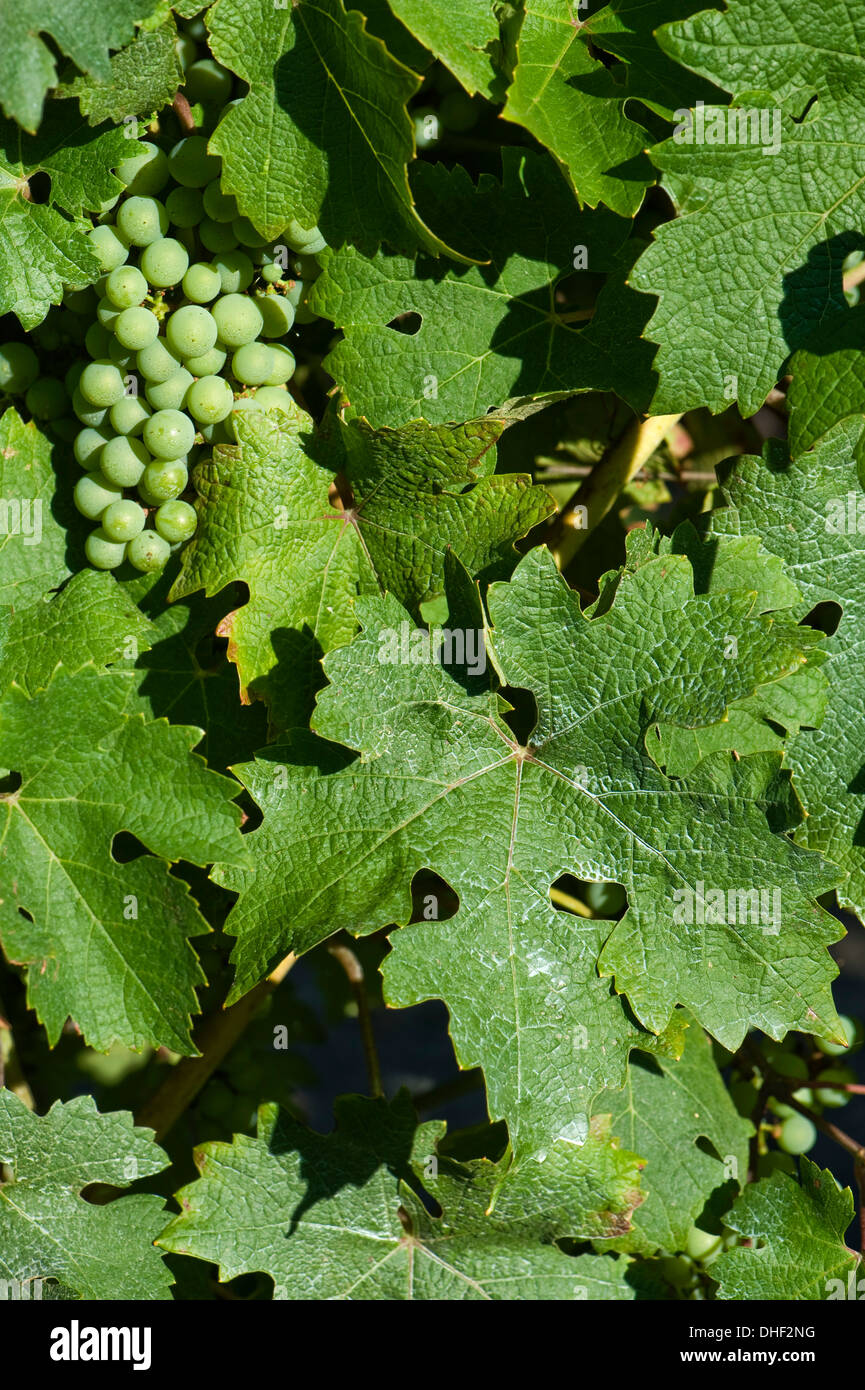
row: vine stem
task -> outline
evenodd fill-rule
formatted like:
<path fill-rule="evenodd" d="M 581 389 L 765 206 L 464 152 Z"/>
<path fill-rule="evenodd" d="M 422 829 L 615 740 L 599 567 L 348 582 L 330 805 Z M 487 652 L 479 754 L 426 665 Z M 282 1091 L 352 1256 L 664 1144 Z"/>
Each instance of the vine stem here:
<path fill-rule="evenodd" d="M 552 552 L 560 570 L 565 569 L 581 547 L 590 533 L 610 511 L 622 490 L 643 466 L 682 415 L 674 414 L 646 417 L 633 423 L 610 451 L 605 454 L 578 488 L 555 522 L 550 540 Z"/>
<path fill-rule="evenodd" d="M 550 887 L 550 896 L 553 902 L 577 915 L 587 918 L 592 918 L 593 914 L 590 908 L 579 899 L 556 888 Z"/>
<path fill-rule="evenodd" d="M 195 121 L 191 110 L 190 103 L 182 91 L 178 90 L 175 94 L 172 102 L 172 106 L 176 114 L 181 125 L 187 132 L 191 132 L 195 130 Z"/>
<path fill-rule="evenodd" d="M 379 1061 L 374 1036 L 362 965 L 356 954 L 347 945 L 335 944 L 328 947 L 329 952 L 341 965 L 350 984 L 357 1006 L 371 1096 L 382 1097 L 383 1091 Z"/>
<path fill-rule="evenodd" d="M 195 1040 L 201 1055 L 195 1058 L 185 1058 L 178 1063 L 156 1091 L 143 1105 L 135 1116 L 135 1124 L 154 1129 L 157 1142 L 161 1141 L 189 1106 L 242 1035 L 263 1001 L 277 988 L 295 963 L 296 958 L 292 952 L 261 982 L 229 1008 L 218 1009 L 205 1020 Z"/>

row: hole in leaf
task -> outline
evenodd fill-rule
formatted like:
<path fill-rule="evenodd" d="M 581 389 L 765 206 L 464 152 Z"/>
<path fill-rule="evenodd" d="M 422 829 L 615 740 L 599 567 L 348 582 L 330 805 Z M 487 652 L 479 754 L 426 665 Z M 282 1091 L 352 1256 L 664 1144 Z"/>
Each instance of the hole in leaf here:
<path fill-rule="evenodd" d="M 504 720 L 519 744 L 525 746 L 529 743 L 531 734 L 536 726 L 538 718 L 536 701 L 532 692 L 519 688 L 507 688 L 501 691 L 503 696 L 513 708 L 502 715 Z"/>
<path fill-rule="evenodd" d="M 842 607 L 834 601 L 825 601 L 816 605 L 803 621 L 809 626 L 823 632 L 828 636 L 833 635 L 837 629 L 842 616 Z"/>
<path fill-rule="evenodd" d="M 418 333 L 422 324 L 422 316 L 415 311 L 408 311 L 397 316 L 388 323 L 387 327 L 395 331 L 412 337 Z"/>
<path fill-rule="evenodd" d="M 28 178 L 28 195 L 30 203 L 39 204 L 45 204 L 49 202 L 51 191 L 51 178 L 45 171 L 38 171 Z"/>
<path fill-rule="evenodd" d="M 145 845 L 133 835 L 126 831 L 121 831 L 115 835 L 112 842 L 111 853 L 115 862 L 125 864 L 149 854 Z"/>
<path fill-rule="evenodd" d="M 433 871 L 421 870 L 415 876 L 412 883 L 412 921 L 444 921 L 454 916 L 459 906 L 459 897 L 447 882 Z"/>
<path fill-rule="evenodd" d="M 558 911 L 577 916 L 616 920 L 622 916 L 627 906 L 627 896 L 624 887 L 616 882 L 582 881 L 569 874 L 559 876 L 551 888 L 551 897 L 554 908 Z M 586 910 L 581 912 L 580 903 Z"/>
<path fill-rule="evenodd" d="M 19 790 L 22 784 L 22 777 L 20 773 L 13 771 L 0 778 L 0 797 L 8 796 Z"/>

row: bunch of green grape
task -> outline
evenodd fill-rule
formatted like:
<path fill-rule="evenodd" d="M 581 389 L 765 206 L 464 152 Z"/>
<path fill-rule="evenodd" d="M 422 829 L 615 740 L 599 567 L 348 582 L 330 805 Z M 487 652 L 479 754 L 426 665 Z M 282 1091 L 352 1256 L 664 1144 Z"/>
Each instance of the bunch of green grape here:
<path fill-rule="evenodd" d="M 89 239 L 102 268 L 94 317 L 83 342 L 91 360 L 76 362 L 65 377 L 79 425 L 73 452 L 83 471 L 74 488 L 75 507 L 96 525 L 84 544 L 88 561 L 99 570 L 114 569 L 125 561 L 141 572 L 160 571 L 171 552 L 193 536 L 198 516 L 188 499 L 189 468 L 202 448 L 235 441 L 233 414 L 238 410 L 294 410 L 286 385 L 295 371 L 295 357 L 285 342 L 305 285 L 319 270 L 314 256 L 326 245 L 318 232 L 291 223 L 279 244 L 269 244 L 239 212 L 233 197 L 221 191 L 221 160 L 208 152 L 205 135 L 194 133 L 180 139 L 167 153 L 151 142 L 116 171 L 127 187 L 115 207 L 104 212 Z"/>
<path fill-rule="evenodd" d="M 796 1170 L 795 1157 L 810 1151 L 816 1141 L 818 1132 L 813 1120 L 789 1103 L 790 1097 L 815 1115 L 847 1105 L 853 1093 L 847 1088 L 858 1080 L 853 1069 L 833 1060 L 848 1054 L 862 1045 L 865 1029 L 861 1020 L 840 1016 L 847 1046 L 819 1040 L 814 1048 L 814 1040 L 792 1032 L 779 1043 L 763 1038 L 758 1054 L 763 1061 L 734 1072 L 730 1089 L 731 1097 L 742 1115 L 753 1118 L 760 1094 L 764 1093 L 765 1107 L 760 1123 L 757 1176 L 766 1176 L 776 1169 L 793 1174 Z M 778 1148 L 769 1148 L 770 1139 Z"/>

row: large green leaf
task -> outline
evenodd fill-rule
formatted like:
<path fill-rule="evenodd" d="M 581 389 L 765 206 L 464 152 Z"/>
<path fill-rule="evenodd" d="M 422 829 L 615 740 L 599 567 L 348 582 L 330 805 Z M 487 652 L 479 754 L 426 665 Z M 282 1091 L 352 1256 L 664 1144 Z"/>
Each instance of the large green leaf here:
<path fill-rule="evenodd" d="M 364 17 L 354 9 L 346 12 L 340 0 L 298 0 L 283 9 L 266 0 L 221 0 L 208 14 L 215 57 L 250 85 L 249 95 L 222 120 L 211 140 L 211 149 L 223 156 L 223 187 L 236 196 L 241 209 L 267 237 L 276 237 L 293 218 L 306 227 L 318 225 L 329 244 L 339 246 L 349 239 L 370 254 L 383 241 L 410 255 L 419 247 L 432 255 L 451 254 L 448 244 L 430 231 L 415 209 L 409 188 L 407 167 L 414 154 L 412 125 L 405 105 L 419 88 L 420 80 L 389 54 L 383 43 L 366 31 Z"/>
<path fill-rule="evenodd" d="M 327 356 L 326 365 L 351 401 L 351 410 L 377 424 L 399 425 L 420 415 L 435 422 L 469 418 L 501 405 L 509 397 L 613 389 L 639 409 L 645 404 L 648 346 L 640 343 L 632 317 L 651 301 L 631 293 L 625 304 L 618 276 L 629 224 L 606 211 L 583 212 L 547 157 L 505 150 L 502 182 L 483 174 L 476 185 L 460 167 L 422 166 L 414 182 L 420 203 L 460 232 L 460 242 L 486 263 L 469 269 L 381 254 L 368 260 L 351 248 L 321 258 L 325 269 L 310 293 L 312 308 L 344 329 L 344 336 Z M 596 275 L 616 271 L 615 281 L 602 289 L 597 304 L 566 318 L 559 315 L 555 289 L 563 280 L 595 282 Z M 400 332 L 393 322 L 406 314 L 420 319 L 419 325 Z M 634 341 L 623 340 L 626 325 L 635 328 Z"/>
<path fill-rule="evenodd" d="M 572 0 L 526 0 L 517 45 L 518 63 L 507 95 L 504 116 L 523 125 L 559 159 L 580 200 L 594 207 L 601 201 L 623 216 L 632 216 L 640 206 L 647 186 L 653 181 L 653 170 L 642 154 L 647 137 L 644 130 L 624 113 L 629 88 L 616 80 L 626 69 L 610 72 L 591 52 L 581 37 L 581 22 Z"/>
<path fill-rule="evenodd" d="M 51 305 L 61 302 L 64 286 L 84 287 L 98 279 L 101 268 L 86 238 L 92 224 L 82 217 L 120 194 L 122 183 L 111 171 L 140 147 L 116 127 L 102 126 L 92 130 L 68 101 L 54 103 L 37 136 L 26 135 L 13 122 L 0 119 L 0 314 L 14 312 L 27 329 L 43 320 Z M 46 174 L 51 181 L 47 201 L 32 202 L 28 182 L 36 174 Z"/>
<path fill-rule="evenodd" d="M 177 32 L 172 20 L 150 31 L 144 31 L 128 46 L 111 59 L 109 78 L 101 80 L 89 75 L 79 76 L 62 90 L 63 96 L 78 97 L 81 110 L 92 126 L 109 119 L 117 124 L 135 115 L 146 116 L 170 104 L 175 93 L 183 81 L 183 74 L 175 48 Z"/>
<path fill-rule="evenodd" d="M 473 573 L 487 580 L 508 574 L 518 558 L 512 544 L 554 508 L 548 494 L 521 475 L 491 476 L 502 422 L 490 419 L 434 428 L 421 420 L 398 431 L 373 431 L 365 422 L 331 423 L 329 432 L 312 435 L 310 418 L 301 413 L 289 423 L 281 416 L 250 415 L 239 420 L 240 448 L 222 448 L 195 475 L 201 497 L 199 531 L 185 551 L 174 597 L 203 588 L 212 595 L 233 579 L 246 581 L 251 599 L 222 625 L 240 674 L 242 695 L 267 699 L 273 723 L 282 728 L 307 725 L 314 693 L 321 685 L 320 655 L 350 640 L 357 626 L 352 602 L 358 592 L 390 591 L 416 613 L 418 604 L 442 591 L 444 557 L 449 545 Z M 343 504 L 331 505 L 328 492 L 338 475 L 343 481 Z"/>
<path fill-rule="evenodd" d="M 8 1173 L 0 1173 L 0 1276 L 23 1284 L 35 1280 L 53 1280 L 82 1300 L 169 1300 L 173 1276 L 152 1243 L 165 1222 L 162 1199 L 146 1194 L 125 1195 L 103 1206 L 82 1199 L 82 1190 L 95 1182 L 121 1188 L 161 1171 L 167 1164 L 166 1154 L 154 1144 L 152 1131 L 134 1127 L 131 1115 L 123 1111 L 99 1115 L 91 1096 L 78 1096 L 65 1104 L 55 1103 L 44 1117 L 32 1114 L 10 1090 L 0 1090 L 0 1163 L 8 1165 Z"/>
<path fill-rule="evenodd" d="M 43 36 L 50 36 L 57 50 L 66 55 L 85 73 L 100 81 L 108 81 L 111 73 L 109 50 L 121 48 L 133 38 L 135 23 L 147 17 L 160 0 L 100 0 L 95 4 L 81 4 L 79 0 L 29 0 L 26 5 L 8 5 L 4 7 L 3 43 L 0 49 L 0 104 L 7 115 L 32 133 L 40 123 L 46 91 L 56 83 L 56 69 L 53 51 Z"/>
<path fill-rule="evenodd" d="M 859 483 L 855 458 L 860 456 L 863 424 L 859 416 L 838 424 L 811 452 L 792 461 L 783 441 L 769 441 L 763 460 L 749 456 L 731 462 L 721 472 L 724 493 L 735 510 L 715 512 L 712 524 L 717 531 L 760 531 L 764 545 L 785 560 L 804 597 L 798 609 L 801 617 L 822 602 L 837 603 L 841 609 L 840 624 L 826 646 L 831 655 L 829 693 L 820 728 L 803 730 L 788 742 L 785 760 L 808 815 L 796 832 L 798 842 L 820 851 L 850 875 L 838 890 L 839 900 L 865 917 L 865 848 L 860 841 L 865 802 L 865 738 L 860 712 L 865 690 L 865 529 L 858 520 L 865 515 L 865 496 Z"/>
<path fill-rule="evenodd" d="M 705 8 L 705 0 L 612 0 L 600 9 L 583 20 L 581 32 L 589 38 L 594 48 L 616 56 L 628 65 L 628 95 L 639 99 L 656 112 L 671 118 L 679 108 L 694 106 L 697 100 L 713 101 L 718 99 L 717 89 L 710 82 L 687 72 L 665 52 L 663 37 L 669 30 L 658 26 Z"/>
<path fill-rule="evenodd" d="M 647 1196 L 634 1215 L 633 1231 L 619 1243 L 620 1247 L 648 1254 L 659 1247 L 671 1253 L 685 1249 L 688 1232 L 713 1192 L 727 1181 L 744 1184 L 748 1160 L 748 1141 L 753 1126 L 739 1116 L 713 1058 L 711 1045 L 702 1030 L 692 1027 L 687 1031 L 684 1052 L 678 1060 L 635 1052 L 630 1059 L 625 1087 L 620 1091 L 605 1091 L 594 1104 L 597 1115 L 611 1113 L 612 1133 L 647 1162 L 641 1182 Z"/>
<path fill-rule="evenodd" d="M 750 1242 L 721 1253 L 711 1266 L 711 1276 L 720 1284 L 718 1298 L 745 1300 L 819 1301 L 860 1298 L 862 1257 L 844 1244 L 843 1236 L 855 1213 L 851 1189 L 841 1190 L 831 1172 L 818 1167 L 805 1157 L 800 1159 L 800 1182 L 780 1172 L 747 1187 L 724 1220 Z"/>
<path fill-rule="evenodd" d="M 460 1164 L 436 1154 L 445 1126 L 434 1122 L 418 1127 L 405 1092 L 391 1102 L 344 1096 L 336 1102 L 337 1129 L 330 1136 L 313 1133 L 274 1106 L 261 1109 L 257 1139 L 238 1135 L 232 1144 L 205 1144 L 195 1156 L 201 1176 L 177 1195 L 182 1211 L 158 1240 L 164 1249 L 219 1263 L 221 1279 L 228 1280 L 243 1272 L 264 1271 L 273 1277 L 275 1299 L 451 1300 L 530 1299 L 629 1299 L 635 1294 L 627 1282 L 628 1260 L 586 1255 L 566 1257 L 551 1240 L 596 1219 L 585 1207 L 603 1200 L 604 1174 L 568 1174 L 568 1154 L 558 1151 L 544 1164 L 531 1165 L 531 1180 L 500 1193 L 492 1214 L 485 1213 L 500 1179 L 496 1165 L 483 1161 Z M 442 1209 L 432 1217 L 419 1193 L 426 1191 Z"/>
<path fill-rule="evenodd" d="M 786 398 L 790 414 L 789 437 L 791 452 L 795 458 L 812 447 L 816 441 L 844 416 L 865 414 L 865 304 L 851 309 L 846 307 L 818 327 L 794 355 L 790 364 L 792 379 Z"/>
<path fill-rule="evenodd" d="M 28 997 L 54 1043 L 70 1014 L 93 1046 L 105 1050 L 117 1041 L 134 1048 L 159 1043 L 189 1053 L 188 1016 L 196 1007 L 194 987 L 204 980 L 188 938 L 208 930 L 183 882 L 166 871 L 180 857 L 202 865 L 225 850 L 237 862 L 245 861 L 234 783 L 211 772 L 190 751 L 201 732 L 127 713 L 130 683 L 123 673 L 89 665 L 72 675 L 59 667 L 46 687 L 30 696 L 14 683 L 0 702 L 0 764 L 20 774 L 20 785 L 1 794 L 0 858 L 4 864 L 0 933 L 7 958 L 28 966 Z M 114 840 L 123 830 L 138 838 L 151 852 L 122 863 Z"/>
<path fill-rule="evenodd" d="M 390 8 L 406 27 L 452 71 L 469 93 L 481 92 L 485 95 L 496 94 L 503 79 L 503 49 L 498 12 L 502 7 L 493 0 L 453 0 L 446 6 L 429 5 L 426 0 L 391 0 Z"/>
<path fill-rule="evenodd" d="M 57 480 L 53 463 L 54 447 L 34 422 L 24 423 L 14 408 L 7 408 L 0 418 L 0 591 L 0 608 L 14 604 L 26 606 L 69 577 L 67 525 L 75 523 L 78 514 L 61 496 L 54 502 Z"/>
<path fill-rule="evenodd" d="M 687 557 L 658 557 L 622 579 L 612 605 L 589 621 L 545 550 L 531 551 L 509 582 L 491 588 L 492 656 L 508 685 L 533 692 L 539 722 L 519 740 L 503 720 L 499 698 L 477 668 L 404 658 L 398 640 L 408 615 L 393 598 L 357 600 L 362 634 L 324 660 L 330 686 L 320 694 L 313 726 L 325 738 L 362 751 L 359 762 L 301 741 L 237 771 L 263 810 L 263 825 L 247 839 L 256 872 L 219 869 L 218 881 L 241 894 L 227 925 L 236 937 L 237 995 L 249 988 L 288 947 L 301 952 L 343 926 L 358 933 L 410 920 L 410 879 L 423 867 L 439 872 L 459 895 L 459 911 L 447 921 L 424 920 L 397 932 L 385 969 L 388 998 L 399 1006 L 438 996 L 447 1003 L 460 1063 L 485 1067 L 491 1116 L 507 1118 L 516 1151 L 535 1152 L 557 1137 L 585 1135 L 585 1112 L 598 1089 L 623 1085 L 626 1052 L 651 1040 L 627 1013 L 605 977 L 612 976 L 644 1027 L 660 1034 L 681 1001 L 727 1046 L 736 1047 L 750 1023 L 776 1036 L 795 1026 L 834 1036 L 838 1027 L 827 984 L 836 970 L 824 947 L 839 934 L 837 922 L 807 900 L 838 880 L 837 869 L 770 831 L 765 815 L 781 830 L 793 819 L 792 797 L 777 758 L 709 759 L 692 778 L 673 781 L 660 774 L 644 748 L 653 723 L 715 724 L 731 701 L 802 664 L 797 628 L 754 613 L 754 592 L 695 595 Z M 735 892 L 758 885 L 780 895 L 780 922 L 677 923 L 674 907 L 707 884 Z M 631 907 L 620 924 L 588 922 L 553 909 L 549 886 L 565 872 L 625 884 Z M 739 642 L 736 662 L 723 656 L 731 634 Z M 466 608 L 457 628 L 478 626 Z"/>

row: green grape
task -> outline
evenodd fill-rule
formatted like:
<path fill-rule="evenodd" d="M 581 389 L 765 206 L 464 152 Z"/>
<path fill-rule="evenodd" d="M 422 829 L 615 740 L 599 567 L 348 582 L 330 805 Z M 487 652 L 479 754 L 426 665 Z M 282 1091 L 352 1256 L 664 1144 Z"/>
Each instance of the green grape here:
<path fill-rule="evenodd" d="M 188 390 L 186 401 L 186 408 L 195 420 L 203 424 L 212 424 L 224 419 L 233 407 L 233 394 L 228 383 L 217 375 L 205 375 L 195 382 Z"/>
<path fill-rule="evenodd" d="M 776 1097 L 771 1097 L 767 1103 L 775 1114 L 782 1118 L 798 1113 L 795 1108 Z M 793 1098 L 803 1105 L 810 1107 L 814 1104 L 814 1097 L 812 1089 L 808 1087 L 802 1087 L 793 1092 Z"/>
<path fill-rule="evenodd" d="M 293 218 L 283 233 L 286 241 L 292 249 L 299 253 L 307 255 L 316 255 L 326 248 L 327 244 L 317 226 L 306 230 Z"/>
<path fill-rule="evenodd" d="M 149 406 L 136 395 L 128 395 L 111 407 L 109 417 L 111 425 L 118 435 L 131 436 L 140 435 L 146 421 L 150 416 L 151 411 Z"/>
<path fill-rule="evenodd" d="M 311 285 L 321 275 L 321 267 L 315 255 L 309 254 L 299 254 L 292 263 L 292 268 L 297 277 Z"/>
<path fill-rule="evenodd" d="M 217 222 L 231 222 L 239 216 L 236 201 L 233 195 L 223 193 L 220 184 L 218 177 L 210 183 L 204 191 L 203 200 L 204 211 L 207 217 Z"/>
<path fill-rule="evenodd" d="M 98 520 L 102 513 L 108 506 L 122 498 L 122 490 L 108 481 L 99 471 L 85 474 L 77 480 L 73 493 L 74 504 L 79 512 L 90 520 Z"/>
<path fill-rule="evenodd" d="M 108 416 L 108 409 L 104 407 L 95 407 L 82 396 L 79 388 L 75 389 L 72 399 L 72 408 L 79 421 L 84 425 L 95 428 L 102 426 Z"/>
<path fill-rule="evenodd" d="M 27 408 L 35 418 L 43 420 L 53 420 L 65 414 L 69 405 L 69 399 L 63 382 L 53 377 L 43 377 L 36 380 L 27 391 L 25 401 Z"/>
<path fill-rule="evenodd" d="M 108 276 L 106 284 L 106 296 L 112 304 L 121 309 L 125 309 L 140 304 L 147 294 L 148 286 L 144 274 L 135 266 L 126 264 L 115 269 Z"/>
<path fill-rule="evenodd" d="M 208 32 L 203 18 L 200 14 L 185 22 L 185 31 L 198 43 L 205 44 L 208 40 Z"/>
<path fill-rule="evenodd" d="M 126 544 L 113 542 L 106 534 L 100 526 L 89 534 L 85 542 L 85 554 L 87 559 L 92 566 L 100 570 L 110 570 L 120 566 L 125 556 Z"/>
<path fill-rule="evenodd" d="M 84 289 L 75 291 L 71 290 L 64 295 L 64 305 L 77 315 L 91 317 L 95 309 L 97 298 L 91 286 Z"/>
<path fill-rule="evenodd" d="M 115 364 L 105 359 L 98 359 L 86 365 L 83 371 L 79 383 L 79 390 L 84 399 L 94 406 L 108 408 L 124 395 L 125 387 L 123 376 Z"/>
<path fill-rule="evenodd" d="M 127 196 L 151 196 L 161 191 L 169 177 L 169 164 L 166 155 L 153 142 L 142 141 L 143 152 L 138 153 L 123 161 L 117 166 L 116 174 L 126 186 Z"/>
<path fill-rule="evenodd" d="M 102 449 L 111 437 L 107 432 L 93 427 L 88 427 L 78 432 L 73 445 L 73 451 L 76 459 L 82 468 L 89 472 L 93 472 L 99 468 Z"/>
<path fill-rule="evenodd" d="M 187 305 L 178 309 L 168 317 L 166 328 L 166 337 L 169 347 L 182 357 L 199 356 L 214 347 L 218 333 L 218 325 L 216 319 L 207 309 L 197 305 Z"/>
<path fill-rule="evenodd" d="M 186 298 L 197 304 L 205 304 L 215 299 L 222 289 L 220 273 L 213 266 L 204 262 L 199 262 L 190 266 L 183 277 L 182 284 L 183 292 Z"/>
<path fill-rule="evenodd" d="M 121 498 L 108 506 L 103 513 L 101 519 L 101 526 L 108 539 L 115 542 L 125 542 L 130 540 L 144 528 L 146 517 L 144 509 L 133 500 Z"/>
<path fill-rule="evenodd" d="M 189 259 L 186 249 L 175 238 L 165 237 L 147 245 L 142 253 L 140 260 L 141 270 L 149 283 L 156 288 L 165 288 L 180 283 L 187 270 Z"/>
<path fill-rule="evenodd" d="M 296 362 L 293 354 L 285 345 L 273 342 L 270 346 L 274 364 L 273 371 L 264 384 L 268 387 L 277 387 L 288 381 L 294 374 L 296 367 Z"/>
<path fill-rule="evenodd" d="M 242 397 L 234 401 L 231 413 L 226 418 L 224 423 L 230 439 L 233 443 L 237 441 L 237 437 L 234 420 L 237 412 L 255 412 L 263 409 L 255 397 Z"/>
<path fill-rule="evenodd" d="M 236 348 L 252 342 L 260 335 L 263 321 L 261 313 L 256 304 L 248 297 L 240 294 L 227 294 L 217 300 L 212 309 L 212 315 L 220 342 L 227 347 Z"/>
<path fill-rule="evenodd" d="M 21 342 L 10 341 L 0 346 L 0 390 L 13 395 L 25 393 L 37 378 L 40 369 L 38 359 L 32 348 Z"/>
<path fill-rule="evenodd" d="M 111 332 L 96 320 L 89 327 L 85 336 L 84 345 L 91 357 L 95 359 L 104 358 L 109 355 L 112 338 Z"/>
<path fill-rule="evenodd" d="M 204 247 L 216 255 L 227 253 L 237 247 L 237 240 L 230 224 L 220 222 L 204 217 L 198 229 L 199 238 Z"/>
<path fill-rule="evenodd" d="M 150 197 L 135 196 L 124 201 L 118 210 L 117 223 L 120 230 L 130 243 L 136 246 L 143 247 L 165 236 L 168 229 L 168 216 L 163 204 L 154 198 Z"/>
<path fill-rule="evenodd" d="M 267 245 L 267 238 L 260 234 L 249 219 L 241 216 L 236 218 L 232 223 L 232 229 L 235 236 L 236 242 L 250 248 L 255 248 Z"/>
<path fill-rule="evenodd" d="M 224 102 L 230 99 L 233 85 L 233 81 L 231 73 L 211 57 L 191 63 L 186 72 L 185 94 L 190 102 Z"/>
<path fill-rule="evenodd" d="M 127 261 L 129 253 L 129 241 L 116 227 L 104 224 L 93 228 L 88 234 L 90 248 L 98 261 L 103 273 L 110 272 Z"/>
<path fill-rule="evenodd" d="M 169 409 L 178 410 L 182 408 L 189 389 L 193 383 L 194 379 L 191 373 L 182 366 L 179 371 L 162 383 L 149 383 L 145 392 L 148 403 L 157 411 Z"/>
<path fill-rule="evenodd" d="M 152 311 L 142 306 L 128 308 L 122 312 L 115 325 L 115 337 L 120 344 L 131 351 L 137 352 L 146 348 L 156 341 L 159 331 L 159 321 Z"/>
<path fill-rule="evenodd" d="M 780 1128 L 778 1143 L 781 1149 L 788 1154 L 796 1155 L 808 1152 L 813 1147 L 817 1137 L 817 1131 L 811 1120 L 804 1116 L 796 1114 L 784 1120 Z"/>
<path fill-rule="evenodd" d="M 139 495 L 150 505 L 157 506 L 170 499 L 178 497 L 185 489 L 188 483 L 188 470 L 184 461 L 183 460 L 154 461 L 148 465 L 138 484 Z"/>
<path fill-rule="evenodd" d="M 201 189 L 178 187 L 173 189 L 166 199 L 165 204 L 170 223 L 175 227 L 186 230 L 197 227 L 203 215 L 203 201 Z"/>
<path fill-rule="evenodd" d="M 277 409 L 282 412 L 293 416 L 297 415 L 297 406 L 284 387 L 273 387 L 265 386 L 257 390 L 255 398 L 262 409 L 267 410 Z"/>
<path fill-rule="evenodd" d="M 285 336 L 293 326 L 295 318 L 295 309 L 287 297 L 274 293 L 258 292 L 255 297 L 255 302 L 262 315 L 262 322 L 261 336 L 268 338 L 276 338 Z"/>
<path fill-rule="evenodd" d="M 227 354 L 222 348 L 214 347 L 208 352 L 194 357 L 188 357 L 184 359 L 184 365 L 195 377 L 199 377 L 218 374 L 222 370 L 227 358 Z"/>
<path fill-rule="evenodd" d="M 161 505 L 155 515 L 154 521 L 158 533 L 171 544 L 183 543 L 192 537 L 197 527 L 197 516 L 194 508 L 188 503 L 181 500 L 170 500 Z"/>
<path fill-rule="evenodd" d="M 846 1055 L 851 1049 L 860 1046 L 863 1039 L 863 1026 L 861 1020 L 855 1020 L 849 1016 L 839 1014 L 839 1020 L 848 1045 L 846 1047 L 838 1043 L 827 1042 L 821 1039 L 819 1043 L 820 1050 L 826 1055 L 834 1057 Z"/>
<path fill-rule="evenodd" d="M 237 249 L 234 249 L 214 255 L 212 265 L 220 273 L 223 294 L 233 293 L 247 289 L 254 279 L 254 267 L 251 259 L 246 253 Z"/>
<path fill-rule="evenodd" d="M 189 261 L 192 261 L 199 253 L 198 244 L 195 231 L 190 228 L 186 228 L 174 227 L 175 238 L 186 250 Z"/>
<path fill-rule="evenodd" d="M 187 187 L 203 187 L 219 175 L 221 162 L 219 157 L 207 154 L 207 140 L 201 135 L 190 135 L 180 140 L 173 148 L 168 158 L 170 173 L 177 183 Z"/>
<path fill-rule="evenodd" d="M 271 262 L 263 265 L 260 273 L 263 280 L 269 284 L 277 284 L 281 282 L 285 276 L 285 272 L 282 266 L 276 262 Z"/>
<path fill-rule="evenodd" d="M 613 883 L 591 883 L 586 886 L 585 893 L 585 899 L 588 905 L 595 913 L 605 917 L 613 917 L 625 907 L 627 901 L 625 891 L 620 885 Z"/>
<path fill-rule="evenodd" d="M 176 409 L 159 410 L 146 422 L 143 433 L 144 443 L 154 457 L 167 460 L 177 459 L 188 453 L 194 441 L 195 429 L 189 417 Z"/>
<path fill-rule="evenodd" d="M 266 344 L 259 342 L 248 342 L 234 352 L 232 359 L 232 374 L 245 385 L 262 385 L 272 373 L 274 366 L 272 352 Z"/>
<path fill-rule="evenodd" d="M 175 51 L 182 70 L 185 72 L 191 63 L 195 61 L 198 49 L 194 40 L 188 33 L 179 33 L 175 41 Z"/>
<path fill-rule="evenodd" d="M 105 296 L 98 301 L 96 313 L 99 323 L 108 331 L 113 331 L 114 326 L 122 311 L 109 300 Z"/>
<path fill-rule="evenodd" d="M 140 439 L 128 436 L 116 436 L 107 442 L 103 448 L 100 460 L 101 471 L 110 482 L 121 488 L 136 486 L 150 460 L 149 453 Z"/>
<path fill-rule="evenodd" d="M 113 363 L 118 366 L 124 375 L 133 374 L 136 364 L 136 352 L 124 346 L 115 336 L 111 335 L 109 344 L 108 355 Z"/>
<path fill-rule="evenodd" d="M 126 557 L 136 570 L 147 573 L 161 571 L 169 558 L 170 550 L 168 542 L 154 531 L 149 529 L 141 532 L 126 544 Z"/>
<path fill-rule="evenodd" d="M 684 1256 L 665 1257 L 660 1262 L 662 1275 L 674 1288 L 684 1289 L 692 1285 L 696 1279 L 696 1271 L 692 1262 Z"/>
<path fill-rule="evenodd" d="M 688 1256 L 693 1260 L 705 1263 L 709 1261 L 711 1257 L 719 1252 L 722 1246 L 722 1235 L 710 1233 L 693 1224 L 688 1233 L 685 1247 Z"/>
<path fill-rule="evenodd" d="M 166 380 L 177 371 L 182 364 L 180 354 L 172 350 L 163 339 L 159 338 L 148 347 L 138 352 L 136 361 L 139 371 L 148 382 L 160 382 Z"/>
<path fill-rule="evenodd" d="M 814 1098 L 821 1105 L 828 1108 L 838 1108 L 847 1104 L 852 1097 L 850 1092 L 835 1086 L 825 1084 L 836 1081 L 839 1085 L 856 1083 L 856 1073 L 848 1067 L 833 1067 L 821 1071 L 814 1084 Z"/>
<path fill-rule="evenodd" d="M 786 1077 L 805 1080 L 808 1076 L 808 1067 L 804 1059 L 797 1054 L 777 1050 L 772 1052 L 771 1067 L 780 1075 Z"/>

